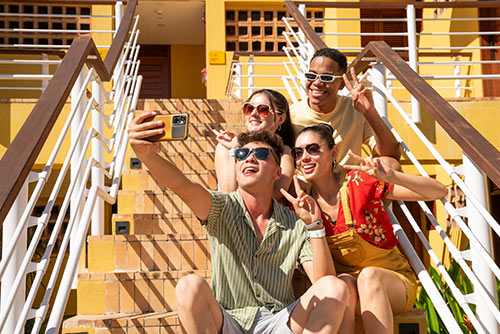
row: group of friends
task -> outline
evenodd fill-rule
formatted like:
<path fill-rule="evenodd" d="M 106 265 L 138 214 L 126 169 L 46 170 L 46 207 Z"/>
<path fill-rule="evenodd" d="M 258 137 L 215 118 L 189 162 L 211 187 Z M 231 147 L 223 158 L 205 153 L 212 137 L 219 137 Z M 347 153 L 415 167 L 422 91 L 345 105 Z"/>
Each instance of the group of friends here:
<path fill-rule="evenodd" d="M 348 81 L 346 56 L 334 49 L 327 48 L 316 51 L 310 63 L 309 72 L 305 73 L 307 98 L 289 108 L 286 98 L 277 91 L 266 89 L 255 91 L 242 106 L 247 131 L 237 135 L 225 130 L 214 130 L 217 140 L 215 163 L 219 190 L 214 191 L 190 180 L 173 164 L 158 152 L 157 143 L 148 141 L 148 137 L 163 133 L 161 121 L 144 121 L 155 114 L 151 112 L 138 115 L 129 126 L 129 141 L 136 154 L 160 183 L 174 192 L 185 202 L 207 230 L 210 243 L 212 270 L 210 285 L 200 276 L 193 274 L 180 278 L 175 290 L 179 320 L 187 333 L 253 333 L 257 334 L 312 333 L 354 333 L 355 315 L 360 315 L 366 333 L 393 333 L 393 315 L 411 308 L 416 298 L 417 285 L 416 278 L 406 258 L 399 252 L 395 235 L 385 208 L 389 200 L 426 201 L 438 199 L 446 195 L 446 187 L 434 179 L 402 173 L 399 164 L 400 152 L 398 143 L 375 109 L 371 92 L 358 81 L 353 69 L 350 73 L 353 82 Z M 297 265 L 307 275 L 312 285 L 300 298 L 295 299 L 292 278 Z M 361 158 L 362 144 L 371 149 L 371 158 Z M 344 84 L 350 92 L 349 96 L 337 95 Z"/>

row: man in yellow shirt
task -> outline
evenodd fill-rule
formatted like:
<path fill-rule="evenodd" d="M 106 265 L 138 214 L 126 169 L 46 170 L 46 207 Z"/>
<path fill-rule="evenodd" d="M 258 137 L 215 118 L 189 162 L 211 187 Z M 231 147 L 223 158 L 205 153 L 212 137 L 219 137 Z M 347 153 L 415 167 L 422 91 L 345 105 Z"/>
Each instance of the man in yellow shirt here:
<path fill-rule="evenodd" d="M 335 143 L 338 149 L 339 165 L 356 163 L 349 160 L 348 151 L 361 155 L 362 145 L 368 146 L 371 150 L 373 155 L 380 156 L 389 156 L 399 160 L 400 152 L 398 143 L 384 122 L 375 109 L 371 92 L 357 81 L 354 69 L 350 69 L 354 86 L 350 84 L 345 73 L 347 69 L 347 63 L 345 55 L 333 48 L 325 48 L 316 51 L 310 63 L 309 72 L 305 73 L 307 98 L 291 106 L 290 111 L 292 124 L 296 134 L 305 127 L 325 122 L 333 126 Z M 338 95 L 338 91 L 344 82 L 351 93 L 351 97 Z"/>

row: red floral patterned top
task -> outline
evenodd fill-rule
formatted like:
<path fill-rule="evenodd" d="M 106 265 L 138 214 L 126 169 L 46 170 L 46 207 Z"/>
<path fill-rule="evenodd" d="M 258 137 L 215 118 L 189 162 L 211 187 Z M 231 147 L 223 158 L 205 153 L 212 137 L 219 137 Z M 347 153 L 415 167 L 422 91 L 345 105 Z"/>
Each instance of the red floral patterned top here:
<path fill-rule="evenodd" d="M 361 237 L 377 247 L 389 249 L 394 247 L 398 242 L 393 232 L 393 228 L 383 205 L 383 201 L 394 185 L 379 180 L 363 172 L 357 171 L 349 171 L 346 176 L 348 191 L 349 202 L 352 218 L 358 233 Z M 348 230 L 345 220 L 342 204 L 340 201 L 337 220 L 334 224 L 323 215 L 322 216 L 327 235 L 336 235 Z"/>

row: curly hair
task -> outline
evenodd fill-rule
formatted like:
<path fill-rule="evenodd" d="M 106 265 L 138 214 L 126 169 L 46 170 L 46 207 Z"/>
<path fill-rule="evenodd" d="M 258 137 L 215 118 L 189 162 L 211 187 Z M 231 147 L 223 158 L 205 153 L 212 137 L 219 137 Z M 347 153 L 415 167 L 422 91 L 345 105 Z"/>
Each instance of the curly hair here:
<path fill-rule="evenodd" d="M 316 51 L 311 59 L 311 63 L 314 58 L 319 57 L 326 57 L 331 59 L 337 63 L 340 71 L 342 72 L 338 74 L 344 74 L 347 70 L 347 63 L 346 56 L 341 52 L 334 48 L 323 48 Z"/>
<path fill-rule="evenodd" d="M 239 134 L 237 140 L 238 138 L 238 143 L 239 147 L 243 147 L 249 143 L 256 142 L 261 142 L 266 144 L 271 147 L 278 158 L 279 161 L 284 150 L 283 142 L 280 136 L 276 134 L 271 133 L 265 130 L 260 130 L 255 132 L 244 132 Z"/>

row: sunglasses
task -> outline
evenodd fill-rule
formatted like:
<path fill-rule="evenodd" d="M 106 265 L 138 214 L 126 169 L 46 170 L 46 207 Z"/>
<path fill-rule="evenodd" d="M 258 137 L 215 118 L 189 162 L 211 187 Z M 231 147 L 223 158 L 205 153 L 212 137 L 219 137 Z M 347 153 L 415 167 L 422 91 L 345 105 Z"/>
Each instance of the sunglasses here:
<path fill-rule="evenodd" d="M 255 109 L 256 109 L 260 117 L 265 117 L 271 112 L 272 108 L 270 105 L 262 103 L 257 105 L 253 105 L 253 104 L 249 102 L 245 102 L 243 105 L 243 111 L 246 116 L 247 116 L 251 115 L 254 110 Z"/>
<path fill-rule="evenodd" d="M 308 72 L 304 73 L 304 75 L 305 78 L 310 81 L 314 81 L 319 77 L 321 82 L 332 82 L 337 78 L 342 78 L 342 76 L 337 76 L 330 74 L 319 74 L 312 72 Z"/>
<path fill-rule="evenodd" d="M 238 160 L 242 161 L 247 159 L 252 152 L 253 152 L 255 158 L 259 160 L 267 160 L 269 156 L 270 153 L 273 153 L 273 155 L 278 163 L 279 164 L 278 160 L 279 161 L 272 148 L 262 147 L 258 147 L 254 148 L 236 148 L 234 152 L 234 156 L 236 160 Z"/>
<path fill-rule="evenodd" d="M 308 154 L 312 156 L 316 156 L 320 154 L 320 145 L 316 143 L 312 143 L 307 145 L 303 147 L 296 147 L 292 149 L 292 156 L 296 162 L 302 158 L 305 150 Z"/>

